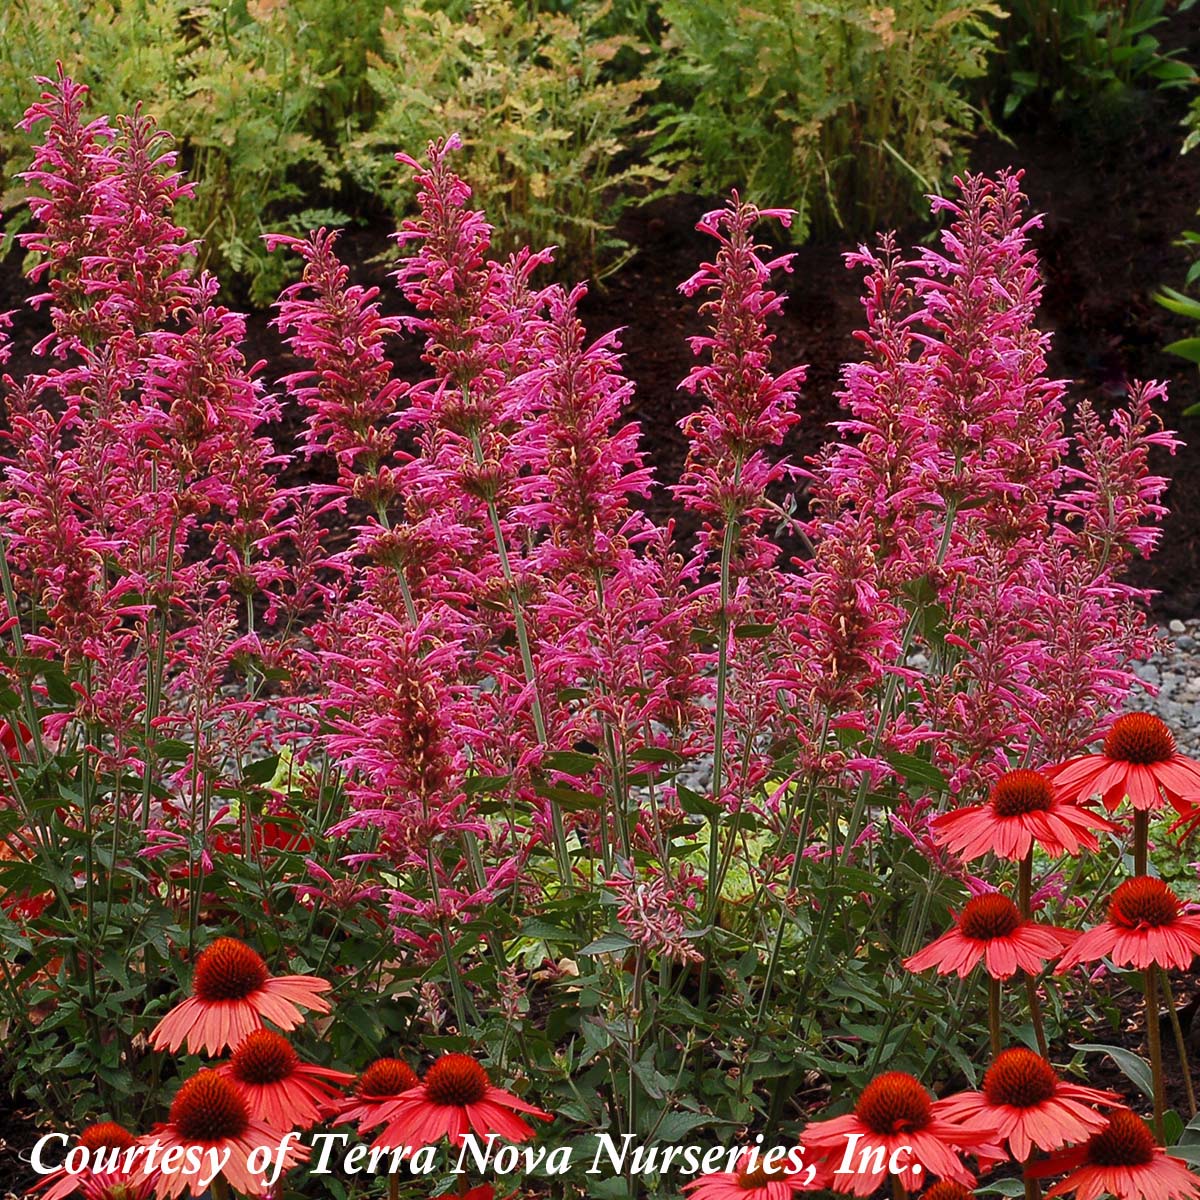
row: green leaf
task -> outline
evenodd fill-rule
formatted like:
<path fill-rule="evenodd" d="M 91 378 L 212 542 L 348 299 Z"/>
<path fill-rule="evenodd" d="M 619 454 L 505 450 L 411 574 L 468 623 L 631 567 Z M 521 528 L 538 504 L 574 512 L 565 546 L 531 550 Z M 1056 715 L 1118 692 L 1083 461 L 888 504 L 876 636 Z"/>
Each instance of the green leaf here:
<path fill-rule="evenodd" d="M 535 939 L 550 942 L 569 942 L 572 938 L 572 934 L 566 929 L 540 918 L 534 917 L 526 920 L 522 925 L 520 931 L 520 937 Z"/>
<path fill-rule="evenodd" d="M 647 746 L 636 750 L 629 755 L 630 761 L 677 765 L 683 761 L 679 754 L 664 747 Z"/>
<path fill-rule="evenodd" d="M 588 1180 L 588 1194 L 596 1200 L 623 1200 L 631 1194 L 629 1181 L 620 1175 L 614 1175 L 601 1178 L 595 1181 Z"/>
<path fill-rule="evenodd" d="M 594 755 L 571 750 L 552 751 L 544 756 L 543 763 L 547 769 L 577 776 L 590 774 L 599 764 L 600 760 Z"/>
<path fill-rule="evenodd" d="M 1025 1194 L 1024 1183 L 1021 1178 L 1005 1178 L 996 1180 L 976 1189 L 976 1195 L 994 1194 L 1009 1197 L 1023 1196 Z"/>
<path fill-rule="evenodd" d="M 723 811 L 718 805 L 694 790 L 682 784 L 678 784 L 676 789 L 679 802 L 681 807 L 685 813 L 695 816 L 701 816 L 712 819 Z"/>
<path fill-rule="evenodd" d="M 264 784 L 270 781 L 274 776 L 279 764 L 279 755 L 276 754 L 249 764 L 243 772 L 243 778 L 247 783 L 256 784 Z"/>
<path fill-rule="evenodd" d="M 1179 1142 L 1183 1144 L 1195 1145 L 1200 1149 L 1200 1114 L 1189 1122 L 1183 1131 Z"/>
<path fill-rule="evenodd" d="M 44 676 L 48 695 L 54 703 L 73 707 L 78 699 L 61 668 L 55 667 L 47 667 L 44 672 Z"/>
<path fill-rule="evenodd" d="M 1178 356 L 1192 362 L 1200 363 L 1200 337 L 1192 337 L 1173 342 L 1164 347 L 1164 351 Z"/>
<path fill-rule="evenodd" d="M 887 756 L 887 760 L 908 783 L 920 785 L 940 792 L 948 787 L 945 775 L 928 761 L 914 755 L 899 753 L 894 753 Z"/>
<path fill-rule="evenodd" d="M 1184 1123 L 1179 1113 L 1172 1109 L 1165 1112 L 1163 1124 L 1164 1132 L 1163 1145 L 1173 1145 L 1180 1141 L 1184 1132 Z"/>
<path fill-rule="evenodd" d="M 536 789 L 539 795 L 552 801 L 566 811 L 594 810 L 602 806 L 603 796 L 586 792 L 563 785 L 539 785 Z"/>
<path fill-rule="evenodd" d="M 511 779 L 511 774 L 499 775 L 481 775 L 471 775 L 466 781 L 465 786 L 466 793 L 471 796 L 500 791 L 507 786 Z"/>
<path fill-rule="evenodd" d="M 1151 1070 L 1149 1064 L 1140 1056 L 1123 1048 L 1099 1044 L 1079 1044 L 1071 1043 L 1070 1048 L 1080 1051 L 1102 1053 L 1110 1057 L 1126 1077 L 1146 1096 L 1152 1099 L 1154 1094 Z"/>
<path fill-rule="evenodd" d="M 708 1114 L 684 1111 L 668 1112 L 658 1125 L 654 1137 L 656 1143 L 673 1144 L 681 1142 L 693 1131 L 699 1128 L 717 1124 L 725 1124 Z"/>
<path fill-rule="evenodd" d="M 1160 293 L 1155 294 L 1154 298 L 1159 305 L 1173 312 L 1200 321 L 1200 301 L 1169 287 L 1164 287 Z"/>
<path fill-rule="evenodd" d="M 633 947 L 634 943 L 626 936 L 619 933 L 609 933 L 597 939 L 578 951 L 579 955 L 586 956 L 624 952 Z"/>
<path fill-rule="evenodd" d="M 355 1003 L 343 1004 L 338 1008 L 338 1019 L 345 1022 L 360 1037 L 367 1047 L 377 1047 L 383 1039 L 384 1032 L 377 1015 L 365 1006 Z"/>

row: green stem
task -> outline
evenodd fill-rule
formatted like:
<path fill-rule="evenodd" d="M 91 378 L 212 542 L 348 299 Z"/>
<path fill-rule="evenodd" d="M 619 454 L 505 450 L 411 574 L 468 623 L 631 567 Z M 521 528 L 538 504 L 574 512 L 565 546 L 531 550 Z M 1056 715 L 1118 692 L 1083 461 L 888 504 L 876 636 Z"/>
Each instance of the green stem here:
<path fill-rule="evenodd" d="M 1151 964 L 1144 973 L 1146 1006 L 1147 1041 L 1151 1063 L 1154 1097 L 1154 1132 L 1160 1143 L 1164 1140 L 1165 1091 L 1158 1005 L 1157 972 L 1155 965 Z"/>
<path fill-rule="evenodd" d="M 550 748 L 546 724 L 542 708 L 529 635 L 498 509 L 494 499 L 487 499 L 487 508 L 502 574 L 508 589 L 514 624 L 525 679 L 531 690 L 531 710 L 535 731 L 539 744 L 546 749 Z M 569 891 L 573 889 L 573 877 L 561 807 L 556 801 L 548 801 L 551 818 L 553 847 L 563 887 Z M 476 464 L 481 465 L 485 462 L 479 433 L 472 433 L 472 442 Z"/>
<path fill-rule="evenodd" d="M 211 1181 L 210 1188 L 212 1200 L 230 1200 L 233 1195 L 232 1191 L 224 1176 L 219 1174 Z"/>
<path fill-rule="evenodd" d="M 1189 1110 L 1189 1120 L 1197 1116 L 1197 1104 L 1186 1046 L 1186 1042 L 1172 992 L 1169 977 L 1165 971 L 1156 967 L 1155 970 L 1159 972 L 1164 998 L 1166 1002 L 1174 1036 L 1181 1072 L 1184 1080 Z"/>
<path fill-rule="evenodd" d="M 7 543 L 0 531 L 0 581 L 8 614 L 12 622 L 10 632 L 14 653 L 18 660 L 25 660 L 25 646 L 19 618 L 20 612 L 7 555 Z M 39 765 L 43 763 L 46 756 L 38 710 L 27 669 L 23 665 L 19 671 L 21 694 L 34 760 Z M 23 758 L 25 753 L 23 739 L 18 736 L 16 740 L 19 755 Z"/>
<path fill-rule="evenodd" d="M 756 1048 L 770 996 L 787 924 L 787 914 L 781 909 L 777 928 L 766 970 L 762 995 L 755 1024 L 752 1048 Z M 802 854 L 810 825 L 813 807 L 818 789 L 817 774 L 813 772 L 807 792 L 797 841 L 793 851 L 793 859 L 789 874 L 787 895 L 792 895 L 798 885 L 802 861 Z M 823 726 L 817 754 L 818 762 L 823 755 L 828 724 L 827 717 Z"/>
<path fill-rule="evenodd" d="M 1026 975 L 1025 980 L 1027 999 L 1039 1052 L 1043 1058 L 1048 1058 L 1048 1044 L 1045 1032 L 1041 1006 L 1037 991 L 1037 981 L 1034 977 Z"/>
<path fill-rule="evenodd" d="M 1022 917 L 1027 920 L 1032 920 L 1032 905 L 1031 901 L 1032 887 L 1032 876 L 1033 852 L 1032 847 L 1029 852 L 1019 865 L 1018 892 L 1019 907 Z"/>
<path fill-rule="evenodd" d="M 839 867 L 849 863 L 865 813 L 871 786 L 869 775 L 864 774 L 855 795 L 854 805 L 844 837 L 840 854 L 832 853 L 830 861 L 830 873 L 825 885 L 827 895 L 833 896 Z M 835 904 L 827 902 L 823 907 L 815 936 L 810 940 L 796 1005 L 796 1014 L 792 1022 L 793 1031 L 797 1029 L 808 998 L 816 965 L 823 955 Z M 868 755 L 874 756 L 881 745 L 899 688 L 899 676 L 893 672 L 888 675 Z M 917 603 L 907 623 L 895 666 L 904 666 L 921 622 L 922 610 Z M 958 502 L 952 498 L 947 505 L 945 521 L 936 561 L 939 568 L 944 562 L 950 546 Z M 837 830 L 831 820 L 830 836 L 832 849 Z M 956 464 L 955 475 L 956 480 L 961 464 Z"/>
<path fill-rule="evenodd" d="M 439 915 L 438 922 L 442 940 L 443 955 L 445 959 L 453 1003 L 458 1023 L 459 1034 L 464 1033 L 467 1027 L 467 998 L 459 970 L 455 960 L 453 948 L 454 944 L 447 920 L 444 916 Z M 435 909 L 441 914 L 440 890 L 437 880 L 437 868 L 432 849 L 430 846 L 427 850 L 427 864 Z"/>
<path fill-rule="evenodd" d="M 1037 980 L 1032 976 L 1026 974 L 1025 985 L 1029 1008 L 1039 1052 L 1043 1058 L 1048 1057 L 1048 1045 L 1045 1033 L 1040 1002 L 1037 993 Z M 1032 886 L 1033 852 L 1032 848 L 1019 865 L 1018 894 L 1020 911 L 1023 919 L 1032 921 Z"/>
<path fill-rule="evenodd" d="M 1002 1048 L 1001 1035 L 1001 987 L 1000 980 L 994 977 L 989 977 L 988 983 L 989 995 L 989 1033 L 993 1059 L 1000 1054 Z"/>
<path fill-rule="evenodd" d="M 169 594 L 173 579 L 173 566 L 179 520 L 175 515 L 169 533 L 166 565 L 162 585 L 162 594 L 158 599 L 153 625 L 156 630 L 151 664 L 146 677 L 146 706 L 143 725 L 144 750 L 143 785 L 141 801 L 141 827 L 144 834 L 149 824 L 152 790 L 156 761 L 154 720 L 158 717 L 165 671 Z"/>
<path fill-rule="evenodd" d="M 718 654 L 714 724 L 714 744 L 711 792 L 714 805 L 719 807 L 723 790 L 725 714 L 729 664 L 728 643 L 728 610 L 731 581 L 731 559 L 736 526 L 732 520 L 725 526 L 720 559 L 719 610 L 717 626 L 718 642 Z M 717 882 L 720 836 L 720 817 L 715 812 L 710 821 L 706 890 L 705 925 L 710 924 L 719 902 Z"/>

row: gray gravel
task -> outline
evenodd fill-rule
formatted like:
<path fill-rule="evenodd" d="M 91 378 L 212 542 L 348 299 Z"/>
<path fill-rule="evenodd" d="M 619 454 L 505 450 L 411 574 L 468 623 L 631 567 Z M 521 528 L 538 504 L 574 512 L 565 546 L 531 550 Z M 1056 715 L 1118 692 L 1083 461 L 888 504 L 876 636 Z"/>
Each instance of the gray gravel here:
<path fill-rule="evenodd" d="M 1166 649 L 1135 667 L 1135 674 L 1150 688 L 1157 689 L 1157 695 L 1139 687 L 1129 696 L 1128 708 L 1156 713 L 1171 727 L 1181 753 L 1200 759 L 1200 620 L 1183 621 L 1176 619 L 1158 628 Z M 680 774 L 680 782 L 703 794 L 711 785 L 712 760 L 706 757 L 685 765 Z M 909 665 L 918 668 L 928 667 L 928 659 L 919 651 L 909 658 Z"/>
<path fill-rule="evenodd" d="M 1150 688 L 1158 688 L 1157 696 L 1140 689 L 1130 697 L 1129 707 L 1157 714 L 1172 728 L 1181 753 L 1200 758 L 1200 620 L 1173 620 L 1159 630 L 1166 640 L 1166 652 L 1155 655 L 1135 668 L 1135 674 Z"/>

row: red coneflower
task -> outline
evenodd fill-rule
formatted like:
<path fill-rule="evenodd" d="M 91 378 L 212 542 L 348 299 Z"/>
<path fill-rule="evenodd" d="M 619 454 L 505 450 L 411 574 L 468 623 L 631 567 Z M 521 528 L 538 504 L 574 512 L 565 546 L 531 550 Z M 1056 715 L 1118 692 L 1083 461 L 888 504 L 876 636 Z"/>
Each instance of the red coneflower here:
<path fill-rule="evenodd" d="M 138 1143 L 134 1135 L 115 1122 L 107 1121 L 88 1126 L 80 1133 L 77 1144 L 88 1151 L 89 1167 L 73 1175 L 62 1167 L 48 1174 L 31 1190 L 44 1192 L 43 1200 L 62 1200 L 78 1191 L 89 1197 L 115 1191 L 117 1187 L 124 1188 L 128 1200 L 143 1200 L 151 1194 L 153 1183 L 136 1169 L 130 1172 L 123 1170 L 124 1152 Z"/>
<path fill-rule="evenodd" d="M 399 1097 L 383 1115 L 388 1125 L 375 1142 L 376 1146 L 409 1146 L 415 1149 L 436 1143 L 444 1136 L 461 1143 L 469 1131 L 485 1138 L 494 1133 L 512 1142 L 522 1142 L 533 1136 L 534 1129 L 514 1113 L 520 1112 L 545 1120 L 553 1120 L 553 1114 L 540 1110 L 517 1097 L 492 1085 L 484 1068 L 471 1057 L 461 1054 L 447 1054 L 438 1059 L 427 1071 L 422 1082 Z"/>
<path fill-rule="evenodd" d="M 262 1195 L 269 1189 L 263 1176 L 248 1169 L 248 1158 L 259 1146 L 278 1148 L 281 1140 L 278 1132 L 263 1122 L 251 1118 L 245 1102 L 232 1083 L 215 1070 L 206 1069 L 199 1072 L 181 1085 L 171 1105 L 168 1121 L 140 1139 L 141 1144 L 159 1143 L 163 1155 L 176 1147 L 196 1147 L 206 1163 L 208 1150 L 213 1149 L 220 1155 L 229 1150 L 229 1157 L 221 1172 L 223 1179 L 236 1189 L 249 1195 Z M 202 1175 L 177 1172 L 158 1175 L 154 1182 L 155 1196 L 177 1197 L 188 1191 L 197 1196 L 203 1194 Z M 308 1157 L 307 1148 L 288 1143 L 285 1153 L 285 1171 Z"/>
<path fill-rule="evenodd" d="M 993 786 L 987 804 L 957 809 L 938 816 L 932 823 L 935 841 L 969 861 L 991 853 L 1009 860 L 1023 860 L 1035 844 L 1053 857 L 1099 849 L 1094 830 L 1115 830 L 1113 825 L 1095 812 L 1064 801 L 1058 797 L 1046 776 L 1037 770 L 1015 770 L 1005 774 Z"/>
<path fill-rule="evenodd" d="M 799 1171 L 788 1171 L 786 1163 L 780 1167 L 768 1169 L 763 1162 L 764 1154 L 760 1151 L 752 1168 L 750 1164 L 751 1149 L 747 1148 L 741 1152 L 735 1171 L 708 1173 L 683 1185 L 682 1192 L 691 1193 L 691 1200 L 790 1200 L 795 1193 L 816 1190 L 828 1187 L 828 1169 L 824 1163 L 811 1165 L 806 1162 L 804 1168 Z"/>
<path fill-rule="evenodd" d="M 1191 800 L 1200 796 L 1200 763 L 1178 753 L 1174 737 L 1169 728 L 1159 717 L 1139 712 L 1119 716 L 1104 740 L 1102 752 L 1073 758 L 1051 770 L 1050 777 L 1061 799 L 1080 803 L 1098 794 L 1109 811 L 1114 811 L 1127 795 L 1135 810 L 1148 811 L 1161 808 L 1164 796 L 1182 814 L 1191 814 L 1193 807 Z"/>
<path fill-rule="evenodd" d="M 1112 1106 L 1122 1103 L 1116 1094 L 1063 1081 L 1045 1058 L 1023 1047 L 1004 1050 L 986 1071 L 981 1091 L 967 1091 L 944 1099 L 946 1117 L 973 1131 L 989 1135 L 1007 1143 L 1012 1157 L 1023 1164 L 1034 1149 L 1053 1150 L 1084 1139 L 1107 1126 L 1107 1118 L 1090 1106 L 1097 1104 Z"/>
<path fill-rule="evenodd" d="M 219 1073 L 228 1078 L 245 1101 L 251 1115 L 283 1133 L 295 1128 L 306 1129 L 326 1115 L 331 1109 L 331 1101 L 342 1098 L 340 1087 L 353 1081 L 353 1075 L 303 1062 L 283 1036 L 271 1030 L 259 1029 L 247 1035 L 238 1045 L 229 1061 L 218 1068 Z"/>
<path fill-rule="evenodd" d="M 174 1052 L 186 1041 L 188 1052 L 216 1054 L 236 1044 L 255 1030 L 263 1027 L 264 1019 L 287 1031 L 304 1022 L 301 1007 L 328 1014 L 330 1006 L 319 994 L 330 989 L 330 982 L 313 976 L 270 976 L 264 960 L 251 948 L 234 938 L 221 937 L 203 951 L 198 958 L 193 979 L 193 995 L 171 1010 L 149 1035 L 152 1046 Z"/>
<path fill-rule="evenodd" d="M 940 974 L 968 975 L 983 959 L 987 973 L 993 978 L 1006 980 L 1020 970 L 1032 975 L 1038 974 L 1047 962 L 1058 958 L 1075 935 L 1069 931 L 1024 920 L 1013 901 L 1001 893 L 985 893 L 967 901 L 950 930 L 906 960 L 903 965 L 910 971 L 918 972 L 934 966 Z"/>
<path fill-rule="evenodd" d="M 836 1163 L 828 1185 L 836 1191 L 868 1196 L 884 1182 L 882 1174 L 860 1169 L 865 1154 L 872 1169 L 881 1148 L 884 1168 L 894 1152 L 909 1147 L 908 1165 L 897 1177 L 910 1190 L 925 1183 L 926 1173 L 970 1187 L 974 1179 L 959 1157 L 968 1152 L 991 1159 L 1004 1157 L 992 1137 L 966 1129 L 945 1118 L 945 1101 L 934 1101 L 923 1085 L 909 1073 L 891 1072 L 878 1076 L 863 1089 L 853 1113 L 810 1124 L 803 1131 L 803 1144 L 813 1152 L 825 1152 Z M 861 1135 L 847 1173 L 837 1174 L 851 1135 Z"/>
<path fill-rule="evenodd" d="M 1047 1191 L 1047 1198 L 1074 1192 L 1078 1200 L 1095 1200 L 1104 1195 L 1111 1195 L 1117 1200 L 1196 1200 L 1200 1195 L 1200 1181 L 1191 1172 L 1184 1161 L 1169 1155 L 1157 1143 L 1144 1121 L 1128 1110 L 1119 1110 L 1110 1115 L 1105 1128 L 1092 1135 L 1084 1145 L 1061 1151 L 1028 1169 L 1035 1178 L 1069 1171 L 1066 1177 Z"/>
<path fill-rule="evenodd" d="M 1106 921 L 1080 934 L 1063 957 L 1057 969 L 1059 974 L 1076 965 L 1108 957 L 1117 966 L 1131 966 L 1144 970 L 1154 964 L 1168 968 L 1187 969 L 1200 951 L 1200 916 L 1184 914 L 1178 897 L 1161 879 L 1137 875 L 1116 887 L 1109 904 Z"/>
<path fill-rule="evenodd" d="M 338 1115 L 332 1124 L 357 1122 L 359 1133 L 386 1120 L 386 1111 L 404 1093 L 419 1086 L 421 1080 L 407 1063 L 397 1058 L 380 1058 L 366 1068 L 359 1077 L 353 1095 L 345 1098 L 338 1105 Z"/>

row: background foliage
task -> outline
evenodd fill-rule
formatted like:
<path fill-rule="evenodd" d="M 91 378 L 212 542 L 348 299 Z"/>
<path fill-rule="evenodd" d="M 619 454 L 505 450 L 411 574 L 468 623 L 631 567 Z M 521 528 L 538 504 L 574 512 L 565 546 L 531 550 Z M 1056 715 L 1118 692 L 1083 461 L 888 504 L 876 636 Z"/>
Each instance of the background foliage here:
<path fill-rule="evenodd" d="M 467 146 L 466 175 L 510 242 L 558 243 L 565 271 L 595 276 L 613 268 L 626 251 L 615 225 L 628 203 L 660 190 L 694 189 L 714 194 L 736 185 L 761 202 L 786 202 L 799 211 L 795 236 L 841 228 L 854 236 L 907 219 L 961 167 L 966 140 L 989 120 L 993 99 L 1006 117 L 1034 97 L 1043 112 L 1077 110 L 1082 94 L 1191 82 L 1192 74 L 1153 37 L 1166 0 L 1078 0 L 1070 5 L 903 0 L 888 6 L 772 0 L 736 5 L 668 0 L 544 4 L 518 0 L 429 0 L 387 7 L 379 0 L 349 6 L 330 0 L 15 0 L 0 12 L 0 160 L 8 166 L 3 206 L 11 228 L 20 223 L 20 184 L 12 177 L 31 147 L 14 126 L 37 92 L 31 80 L 59 58 L 105 111 L 130 111 L 137 102 L 177 135 L 189 174 L 200 186 L 183 213 L 205 240 L 203 254 L 260 305 L 275 295 L 283 267 L 262 250 L 261 234 L 404 215 L 414 198 L 389 153 L 457 129 Z"/>

